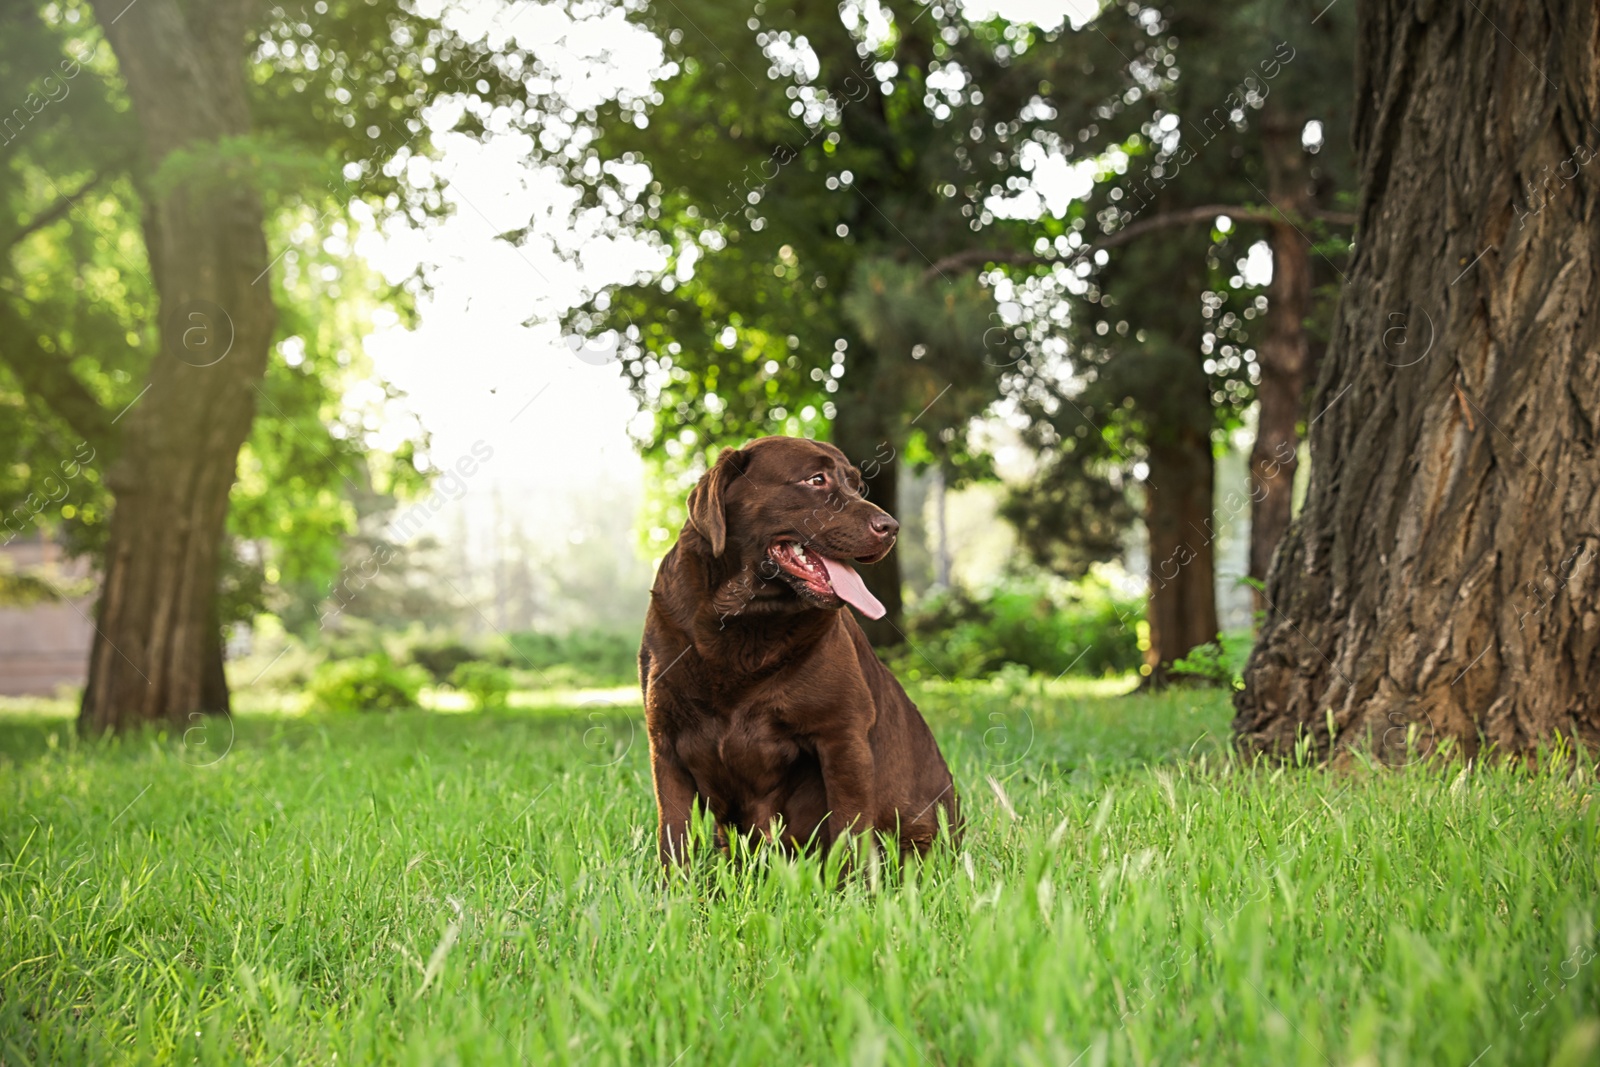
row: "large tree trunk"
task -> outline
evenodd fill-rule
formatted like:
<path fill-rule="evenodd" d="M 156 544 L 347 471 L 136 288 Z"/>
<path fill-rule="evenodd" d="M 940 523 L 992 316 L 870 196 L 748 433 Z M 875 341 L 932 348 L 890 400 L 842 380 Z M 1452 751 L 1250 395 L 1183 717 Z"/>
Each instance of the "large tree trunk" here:
<path fill-rule="evenodd" d="M 1147 622 L 1149 629 L 1145 686 L 1158 687 L 1168 683 L 1171 663 L 1202 644 L 1215 641 L 1218 631 L 1215 595 L 1213 518 L 1214 460 L 1209 434 L 1201 427 L 1189 426 L 1160 432 L 1149 444 L 1148 473 L 1145 489 L 1150 568 Z"/>
<path fill-rule="evenodd" d="M 1600 569 L 1592 565 L 1600 548 L 1600 381 L 1595 355 L 1600 336 L 1600 186 L 1592 149 L 1600 113 L 1600 20 L 1591 2 L 1419 6 L 1405 0 L 1361 0 L 1356 140 L 1362 175 L 1359 241 L 1313 406 L 1312 477 L 1306 506 L 1277 554 L 1269 578 L 1269 617 L 1248 666 L 1234 729 L 1245 747 L 1283 752 L 1303 733 L 1328 752 L 1330 716 L 1340 744 L 1371 744 L 1382 757 L 1398 760 L 1452 738 L 1469 754 L 1486 741 L 1502 753 L 1524 751 L 1556 731 L 1600 744 Z"/>
<path fill-rule="evenodd" d="M 901 442 L 890 440 L 882 419 L 875 415 L 873 399 L 869 397 L 854 398 L 841 389 L 837 416 L 833 424 L 833 442 L 862 472 L 867 498 L 904 523 L 907 518 L 898 514 L 898 458 Z M 860 573 L 869 589 L 888 610 L 881 620 L 871 620 L 857 614 L 858 620 L 874 647 L 880 649 L 904 643 L 903 607 L 898 545 L 883 560 L 874 565 L 861 568 Z"/>
<path fill-rule="evenodd" d="M 160 297 L 161 349 L 152 360 L 148 389 L 124 416 L 122 449 L 107 481 L 115 499 L 97 627 L 79 725 L 90 734 L 151 722 L 185 723 L 189 714 L 216 704 L 218 641 L 214 612 L 219 557 L 238 451 L 250 428 L 275 322 L 261 204 L 250 190 L 227 180 L 187 183 L 146 194 L 144 227 L 155 288 Z M 181 147 L 196 148 L 248 132 L 242 4 L 181 5 L 175 0 L 145 0 L 126 10 L 124 0 L 101 0 L 95 5 L 124 77 L 152 169 Z"/>
<path fill-rule="evenodd" d="M 1286 216 L 1271 223 L 1270 242 L 1273 255 L 1273 276 L 1269 287 L 1266 335 L 1258 351 L 1258 430 L 1249 460 L 1251 506 L 1248 572 L 1250 577 L 1264 583 L 1274 551 L 1289 527 L 1299 439 L 1298 428 L 1310 364 L 1304 321 L 1310 310 L 1311 290 L 1310 248 L 1293 219 L 1305 219 L 1311 202 L 1301 136 L 1302 121 L 1270 104 L 1264 117 L 1263 138 L 1270 201 Z M 1253 592 L 1257 612 L 1267 606 L 1260 590 Z"/>
<path fill-rule="evenodd" d="M 199 710 L 210 714 L 231 715 L 231 698 L 227 682 L 225 666 L 226 656 L 224 633 L 216 612 L 216 602 L 213 598 L 211 619 L 206 631 L 206 643 L 204 667 L 201 683 Z"/>

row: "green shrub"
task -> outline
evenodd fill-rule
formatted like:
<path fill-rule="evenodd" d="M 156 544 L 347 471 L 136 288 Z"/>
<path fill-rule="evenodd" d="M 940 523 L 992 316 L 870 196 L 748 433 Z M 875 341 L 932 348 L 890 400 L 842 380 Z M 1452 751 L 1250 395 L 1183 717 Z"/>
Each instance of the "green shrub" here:
<path fill-rule="evenodd" d="M 315 706 L 340 711 L 390 711 L 417 706 L 421 688 L 428 682 L 426 671 L 414 664 L 398 665 L 386 655 L 376 653 L 365 656 L 327 661 L 314 671 L 308 687 Z"/>
<path fill-rule="evenodd" d="M 496 658 L 497 663 L 518 670 L 533 670 L 535 684 L 552 686 L 618 686 L 636 683 L 639 634 L 635 631 L 578 630 L 565 634 L 552 634 L 535 631 L 520 631 L 508 635 L 509 648 L 500 642 Z"/>
<path fill-rule="evenodd" d="M 911 677 L 979 678 L 993 675 L 1010 663 L 1037 673 L 1055 675 L 1071 670 L 1075 675 L 1102 676 L 1136 670 L 1142 659 L 1138 644 L 1138 627 L 1143 618 L 1143 599 L 1116 593 L 1107 582 L 1092 577 L 1070 586 L 1043 579 L 1016 581 L 976 595 L 958 588 L 939 593 L 922 604 L 908 617 L 909 646 L 897 656 L 897 666 Z"/>
<path fill-rule="evenodd" d="M 479 654 L 461 640 L 448 638 L 420 639 L 412 645 L 409 651 L 410 660 L 428 671 L 435 682 L 444 682 L 452 678 L 454 672 L 462 665 L 480 658 Z"/>
<path fill-rule="evenodd" d="M 1243 670 L 1253 644 L 1253 634 L 1248 630 L 1227 632 L 1220 635 L 1217 643 L 1198 646 L 1186 656 L 1173 661 L 1170 673 L 1203 679 L 1235 690 L 1243 688 Z"/>
<path fill-rule="evenodd" d="M 468 694 L 477 708 L 481 710 L 504 707 L 514 684 L 510 670 L 492 663 L 480 661 L 467 661 L 456 666 L 450 677 L 450 684 L 462 692 Z"/>

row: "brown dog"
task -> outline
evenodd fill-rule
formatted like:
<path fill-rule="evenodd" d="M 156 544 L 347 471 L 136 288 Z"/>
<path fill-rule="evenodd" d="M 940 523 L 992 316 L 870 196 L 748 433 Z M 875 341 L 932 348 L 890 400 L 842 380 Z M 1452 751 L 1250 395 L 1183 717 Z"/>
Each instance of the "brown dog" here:
<path fill-rule="evenodd" d="M 876 657 L 846 603 L 876 619 L 884 613 L 851 564 L 880 561 L 894 543 L 898 522 L 862 496 L 861 473 L 831 444 L 769 436 L 722 455 L 689 495 L 689 520 L 658 570 L 644 631 L 640 667 L 659 819 L 659 847 L 664 864 L 682 856 L 694 804 L 710 808 L 721 836 L 731 831 L 768 836 L 792 849 L 872 830 L 898 837 L 900 850 L 925 852 L 936 833 L 941 808 L 952 828 L 959 824 L 952 778 L 929 728 L 898 682 Z"/>

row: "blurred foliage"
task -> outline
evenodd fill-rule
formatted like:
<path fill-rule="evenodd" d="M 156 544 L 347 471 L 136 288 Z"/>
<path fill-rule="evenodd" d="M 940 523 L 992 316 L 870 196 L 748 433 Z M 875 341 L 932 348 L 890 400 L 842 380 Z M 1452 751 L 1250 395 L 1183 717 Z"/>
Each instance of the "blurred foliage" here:
<path fill-rule="evenodd" d="M 969 21 L 961 8 L 907 4 L 761 5 L 745 20 L 714 0 L 643 6 L 628 16 L 663 42 L 655 90 L 568 115 L 558 134 L 539 138 L 539 156 L 563 168 L 600 233 L 644 235 L 662 251 L 662 265 L 618 289 L 595 294 L 568 322 L 577 332 L 618 329 L 625 375 L 653 420 L 643 443 L 666 474 L 652 521 L 655 551 L 682 520 L 681 494 L 719 448 L 765 432 L 828 433 L 854 455 L 880 442 L 899 460 L 945 463 L 953 485 L 986 471 L 967 441 L 967 423 L 1001 394 L 1042 456 L 1037 483 L 1016 487 L 1007 511 L 1035 559 L 1070 576 L 1116 553 L 1151 444 L 1214 439 L 1242 426 L 1256 378 L 1252 328 L 1266 310 L 1265 296 L 1244 279 L 1243 260 L 1263 232 L 1256 222 L 1172 227 L 1094 256 L 1095 243 L 1136 222 L 1210 203 L 1263 209 L 1268 182 L 1258 114 L 1269 100 L 1295 121 L 1321 123 L 1306 149 L 1319 204 L 1340 207 L 1352 183 L 1347 95 L 1324 90 L 1350 80 L 1354 14 L 1311 3 L 1103 5 L 1079 27 Z M 1033 184 L 1062 160 L 1089 184 L 1067 199 Z M 1327 269 L 1343 239 L 1313 220 L 1298 219 Z M 1307 327 L 1314 337 L 1332 308 L 1324 299 Z"/>
<path fill-rule="evenodd" d="M 460 639 L 450 634 L 429 636 L 415 642 L 410 649 L 410 657 L 413 662 L 425 669 L 437 683 L 448 682 L 460 666 L 480 659 L 481 653 Z"/>
<path fill-rule="evenodd" d="M 87 579 L 66 579 L 59 576 L 46 577 L 31 570 L 18 570 L 10 560 L 0 558 L 0 608 L 29 606 L 42 603 L 52 603 L 64 598 L 84 597 L 93 591 L 93 583 Z"/>
<path fill-rule="evenodd" d="M 1057 249 L 1064 262 L 1017 273 L 1000 290 L 1015 300 L 1029 352 L 1008 374 L 1004 387 L 1030 423 L 1028 438 L 1043 452 L 1053 452 L 1032 484 L 1016 488 L 1006 509 L 1035 560 L 1069 575 L 1111 550 L 1105 531 L 1132 521 L 1129 500 L 1152 446 L 1217 439 L 1241 427 L 1258 377 L 1254 330 L 1268 310 L 1265 293 L 1244 276 L 1247 254 L 1267 234 L 1258 222 L 1192 223 L 1159 230 L 1115 249 L 1089 254 L 1098 241 L 1131 225 L 1207 204 L 1268 208 L 1261 114 L 1268 104 L 1296 130 L 1315 119 L 1322 135 L 1303 146 L 1315 204 L 1342 207 L 1355 183 L 1350 146 L 1350 93 L 1325 90 L 1352 81 L 1354 11 L 1297 0 L 1224 6 L 1175 3 L 1140 9 L 1148 33 L 1132 66 L 1140 71 L 1139 90 L 1092 114 L 1064 110 L 1060 119 L 1105 165 Z M 1333 282 L 1347 241 L 1314 219 L 1295 220 L 1313 246 L 1314 277 Z M 1324 291 L 1305 327 L 1313 340 L 1325 335 L 1333 306 Z"/>
<path fill-rule="evenodd" d="M 1141 661 L 1138 635 L 1143 616 L 1143 598 L 1116 593 L 1105 578 L 1092 577 L 1070 586 L 1044 578 L 1018 578 L 977 594 L 955 586 L 924 599 L 908 617 L 908 646 L 896 659 L 896 671 L 906 678 L 972 679 L 993 675 L 1009 665 L 1053 677 L 1067 671 L 1092 677 L 1136 671 Z"/>
<path fill-rule="evenodd" d="M 0 508 L 17 526 L 36 526 L 77 552 L 102 552 L 112 499 L 104 478 L 117 452 L 117 417 L 139 398 L 156 348 L 158 299 L 149 274 L 140 216 L 146 197 L 181 183 L 249 184 L 266 207 L 279 340 L 259 394 L 255 424 L 240 457 L 228 524 L 233 550 L 221 577 L 219 615 L 224 622 L 249 618 L 265 604 L 323 599 L 348 564 L 345 538 L 359 533 L 364 506 L 353 498 L 413 496 L 428 479 L 413 460 L 425 440 L 419 431 L 390 453 L 373 446 L 374 415 L 395 393 L 382 384 L 359 405 L 345 402 L 352 387 L 373 377 L 360 345 L 378 311 L 409 322 L 425 276 L 394 286 L 375 276 L 353 251 L 357 236 L 397 217 L 416 224 L 446 212 L 441 178 L 410 164 L 428 155 L 440 127 L 424 124 L 423 108 L 447 98 L 462 104 L 451 129 L 481 137 L 490 106 L 480 94 L 505 99 L 521 86 L 482 40 L 468 41 L 422 10 L 373 0 L 321 0 L 308 6 L 264 6 L 238 54 L 252 85 L 252 135 L 191 144 L 160 159 L 148 159 L 111 51 L 87 3 L 69 1 L 10 5 L 0 12 L 0 98 L 28 103 L 6 130 L 0 170 Z M 87 449 L 96 454 L 57 499 L 49 482 L 60 465 Z"/>
<path fill-rule="evenodd" d="M 360 661 L 405 667 L 418 685 L 447 684 L 471 693 L 469 685 L 497 686 L 502 673 L 510 689 L 606 688 L 638 685 L 637 662 L 638 630 L 579 629 L 559 634 L 520 630 L 505 634 L 464 635 L 448 624 L 425 626 L 419 623 L 403 628 L 356 619 L 347 625 L 303 634 L 279 630 L 270 625 L 257 628 L 268 635 L 239 667 L 237 677 L 255 679 L 259 688 L 287 691 L 314 687 L 338 663 Z"/>
<path fill-rule="evenodd" d="M 1243 671 L 1254 642 L 1254 633 L 1250 629 L 1220 633 L 1217 643 L 1198 646 L 1186 656 L 1174 661 L 1170 669 L 1173 674 L 1201 680 L 1234 690 L 1243 689 Z"/>
<path fill-rule="evenodd" d="M 531 681 L 550 686 L 618 686 L 638 684 L 638 653 L 640 638 L 637 630 L 622 631 L 580 628 L 564 635 L 529 631 L 515 632 L 494 646 L 494 659 L 503 665 L 532 672 Z"/>
<path fill-rule="evenodd" d="M 331 660 L 318 666 L 312 674 L 308 686 L 313 708 L 337 711 L 393 711 L 417 707 L 422 687 L 427 683 L 427 673 L 413 664 L 400 665 L 380 651 L 363 656 Z"/>
<path fill-rule="evenodd" d="M 493 664 L 469 660 L 458 665 L 451 674 L 450 683 L 456 689 L 468 695 L 477 709 L 486 710 L 505 707 L 513 686 L 513 676 L 510 670 Z"/>
<path fill-rule="evenodd" d="M 1024 225 L 994 219 L 984 201 L 1016 169 L 1020 151 L 1035 138 L 1052 137 L 1052 94 L 1085 93 L 1098 100 L 1125 89 L 1114 42 L 1134 26 L 1078 36 L 1071 51 L 1059 45 L 1067 33 L 1002 22 L 969 22 L 955 6 L 764 3 L 738 19 L 718 0 L 640 6 L 628 15 L 664 44 L 660 79 L 649 96 L 624 96 L 539 139 L 540 156 L 564 168 L 602 232 L 643 234 L 662 250 L 665 267 L 591 298 L 568 322 L 574 330 L 618 329 L 627 379 L 653 421 L 641 444 L 672 481 L 675 499 L 720 448 L 765 433 L 829 435 L 858 462 L 903 460 L 911 431 L 921 432 L 921 461 L 948 461 L 959 480 L 968 422 L 994 399 L 1002 361 L 984 356 L 993 300 L 974 278 L 957 276 L 926 285 L 921 276 L 941 257 L 977 244 L 1024 242 Z M 659 524 L 673 530 L 682 516 L 674 509 Z"/>
<path fill-rule="evenodd" d="M 1071 579 L 1083 578 L 1094 564 L 1121 556 L 1125 529 L 1135 518 L 1119 468 L 1106 464 L 1104 477 L 1096 477 L 1094 467 L 1088 470 L 1059 452 L 1044 455 L 1037 473 L 1025 486 L 1009 486 L 999 513 L 1016 528 L 1020 542 L 1033 562 L 1056 574 Z"/>

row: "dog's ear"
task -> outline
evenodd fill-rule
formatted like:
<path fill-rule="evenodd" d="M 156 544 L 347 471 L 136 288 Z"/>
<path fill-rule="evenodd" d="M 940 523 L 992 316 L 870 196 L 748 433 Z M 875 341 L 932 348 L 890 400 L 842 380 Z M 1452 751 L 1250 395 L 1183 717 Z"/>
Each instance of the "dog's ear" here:
<path fill-rule="evenodd" d="M 738 449 L 722 452 L 712 469 L 701 478 L 687 498 L 689 523 L 709 542 L 714 557 L 721 557 L 725 551 L 727 525 L 725 496 L 732 481 L 744 473 L 744 453 Z"/>

